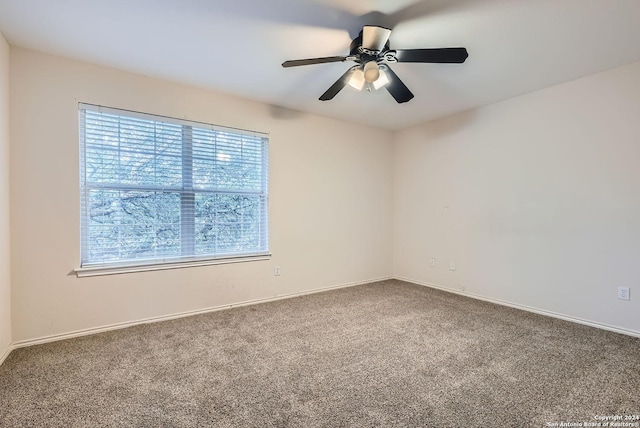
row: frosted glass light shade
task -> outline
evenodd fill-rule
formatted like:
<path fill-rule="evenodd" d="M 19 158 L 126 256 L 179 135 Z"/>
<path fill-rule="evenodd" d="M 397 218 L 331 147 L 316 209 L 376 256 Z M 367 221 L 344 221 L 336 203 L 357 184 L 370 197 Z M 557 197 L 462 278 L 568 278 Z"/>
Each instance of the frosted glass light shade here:
<path fill-rule="evenodd" d="M 359 68 L 353 72 L 353 73 L 348 83 L 350 86 L 358 90 L 362 90 L 364 86 L 365 82 L 365 74 L 363 70 Z"/>
<path fill-rule="evenodd" d="M 387 75 L 383 70 L 379 70 L 379 76 L 377 80 L 373 82 L 374 89 L 377 90 L 382 87 L 389 83 L 390 81 Z"/>
<path fill-rule="evenodd" d="M 374 61 L 370 61 L 365 64 L 364 69 L 364 77 L 365 81 L 371 83 L 375 82 L 379 78 L 380 74 L 380 70 L 378 64 Z"/>

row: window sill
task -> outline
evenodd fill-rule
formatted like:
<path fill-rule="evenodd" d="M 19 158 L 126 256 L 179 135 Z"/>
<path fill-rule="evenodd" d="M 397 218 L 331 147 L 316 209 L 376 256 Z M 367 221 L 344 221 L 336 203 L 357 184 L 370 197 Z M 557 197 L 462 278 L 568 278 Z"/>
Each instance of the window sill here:
<path fill-rule="evenodd" d="M 272 254 L 259 254 L 261 255 L 231 257 L 223 258 L 180 261 L 167 263 L 163 262 L 144 264 L 109 266 L 98 266 L 82 267 L 74 269 L 74 272 L 78 278 L 97 276 L 121 274 L 143 272 L 161 270 L 176 269 L 196 267 L 212 265 L 235 263 L 270 260 Z"/>

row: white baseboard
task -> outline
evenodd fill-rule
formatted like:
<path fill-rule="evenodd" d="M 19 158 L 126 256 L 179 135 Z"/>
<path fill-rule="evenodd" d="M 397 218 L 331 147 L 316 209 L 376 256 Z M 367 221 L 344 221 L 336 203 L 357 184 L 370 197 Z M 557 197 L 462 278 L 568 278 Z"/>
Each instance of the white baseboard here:
<path fill-rule="evenodd" d="M 395 279 L 456 294 L 479 300 L 538 314 L 564 320 L 605 330 L 640 338 L 640 331 L 632 330 L 600 323 L 541 309 L 505 301 L 446 287 L 434 284 L 415 280 L 401 277 L 395 277 Z"/>
<path fill-rule="evenodd" d="M 523 305 L 500 300 L 476 294 L 444 287 L 439 285 L 402 277 L 384 277 L 325 287 L 299 292 L 284 294 L 266 298 L 256 299 L 230 304 L 223 305 L 196 310 L 108 325 L 65 333 L 47 336 L 15 342 L 8 347 L 0 356 L 0 365 L 5 360 L 13 349 L 25 347 L 62 340 L 105 332 L 139 325 L 176 319 L 234 308 L 298 297 L 338 289 L 393 279 L 399 280 L 448 292 L 496 304 L 539 314 L 618 333 L 640 338 L 640 331 L 633 330 L 612 326 Z"/>
<path fill-rule="evenodd" d="M 9 344 L 5 350 L 0 353 L 0 367 L 2 364 L 6 359 L 14 348 L 15 347 L 11 344 Z"/>
<path fill-rule="evenodd" d="M 279 295 L 272 297 L 251 300 L 190 311 L 120 323 L 70 332 L 14 342 L 7 353 L 14 349 L 46 343 L 121 329 L 138 325 L 165 321 L 224 310 L 234 308 L 281 300 L 313 294 L 338 289 L 393 279 L 390 277 L 382 277 L 368 280 L 342 284 L 298 292 Z"/>

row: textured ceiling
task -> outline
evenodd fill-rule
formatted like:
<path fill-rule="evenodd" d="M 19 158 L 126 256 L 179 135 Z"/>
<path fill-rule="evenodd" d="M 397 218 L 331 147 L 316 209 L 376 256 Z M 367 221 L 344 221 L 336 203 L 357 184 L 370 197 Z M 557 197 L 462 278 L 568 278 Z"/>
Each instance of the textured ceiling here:
<path fill-rule="evenodd" d="M 128 71 L 203 87 L 275 105 L 393 130 L 564 82 L 600 71 L 640 60 L 640 0 L 628 0 L 260 0 L 0 0 L 0 32 L 14 45 Z M 470 52 L 465 64 L 397 64 L 392 67 L 416 96 L 409 103 L 398 105 L 386 91 L 358 92 L 348 86 L 331 101 L 323 102 L 317 99 L 351 64 L 335 63 L 283 69 L 280 65 L 284 60 L 348 54 L 350 41 L 364 25 L 383 25 L 393 29 L 390 41 L 392 49 L 463 46 Z"/>

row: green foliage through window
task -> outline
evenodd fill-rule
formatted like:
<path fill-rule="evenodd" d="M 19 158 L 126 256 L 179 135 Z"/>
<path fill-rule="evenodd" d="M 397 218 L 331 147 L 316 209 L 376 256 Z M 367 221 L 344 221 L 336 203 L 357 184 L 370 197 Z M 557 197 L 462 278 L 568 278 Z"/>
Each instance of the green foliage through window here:
<path fill-rule="evenodd" d="M 266 254 L 268 250 L 267 209 L 268 137 L 262 134 L 107 108 L 81 104 L 80 111 L 82 242 L 82 266 L 141 263 L 173 262 L 183 260 Z"/>

